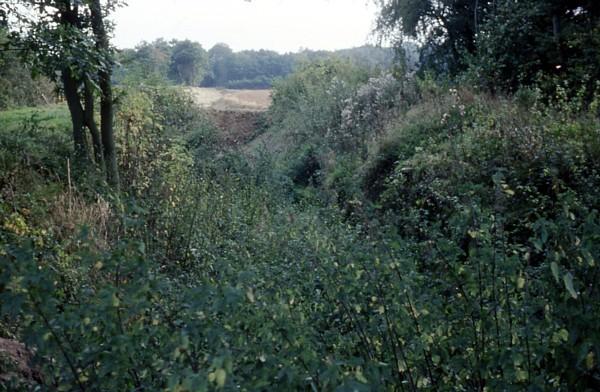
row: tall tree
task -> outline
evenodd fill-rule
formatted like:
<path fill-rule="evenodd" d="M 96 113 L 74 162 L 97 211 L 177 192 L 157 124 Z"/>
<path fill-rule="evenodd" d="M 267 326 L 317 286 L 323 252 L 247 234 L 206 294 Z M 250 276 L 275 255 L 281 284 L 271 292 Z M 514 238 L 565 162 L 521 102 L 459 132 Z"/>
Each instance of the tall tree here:
<path fill-rule="evenodd" d="M 109 38 L 104 21 L 103 10 L 99 0 L 91 0 L 90 8 L 91 24 L 96 44 L 96 51 L 101 54 L 105 62 L 99 66 L 97 74 L 101 97 L 100 111 L 102 142 L 108 183 L 118 189 L 119 185 L 119 178 L 114 131 L 114 106 L 111 75 L 114 64 Z"/>
<path fill-rule="evenodd" d="M 170 67 L 169 72 L 169 77 L 177 83 L 184 84 L 190 86 L 198 85 L 204 76 L 208 62 L 208 57 L 206 52 L 199 43 L 194 42 L 187 40 L 182 41 L 173 41 Z"/>
<path fill-rule="evenodd" d="M 538 83 L 541 78 L 555 77 L 567 82 L 576 89 L 585 88 L 590 95 L 600 77 L 600 2 L 592 0 L 505 0 L 498 3 L 493 13 L 482 26 L 482 31 L 477 40 L 478 51 L 476 61 L 477 73 L 481 76 L 483 84 L 491 88 L 514 90 L 520 86 Z M 551 80 L 546 86 L 552 88 L 556 83 Z"/>
<path fill-rule="evenodd" d="M 34 0 L 12 0 L 18 6 L 8 9 L 13 13 L 16 21 L 12 27 L 17 34 L 20 46 L 24 49 L 25 58 L 37 70 L 42 72 L 61 86 L 71 115 L 75 155 L 80 162 L 90 161 L 91 157 L 88 139 L 92 140 L 95 162 L 104 169 L 106 162 L 106 175 L 108 183 L 117 189 L 119 181 L 114 138 L 113 115 L 114 115 L 111 79 L 113 64 L 113 51 L 110 45 L 106 16 L 119 5 L 119 0 L 108 0 L 102 3 L 98 0 L 48 0 L 41 2 Z M 100 111 L 100 130 L 95 122 L 94 98 L 95 90 L 99 90 L 101 98 Z M 90 138 L 84 133 L 87 128 L 90 132 Z"/>
<path fill-rule="evenodd" d="M 223 86 L 229 79 L 229 74 L 231 73 L 231 69 L 234 62 L 235 55 L 229 46 L 222 43 L 220 43 L 213 46 L 208 52 L 209 58 L 210 74 L 208 77 L 207 86 Z"/>
<path fill-rule="evenodd" d="M 586 88 L 588 95 L 592 94 L 600 74 L 600 2 L 595 0 L 375 0 L 379 6 L 378 29 L 383 36 L 401 41 L 406 37 L 416 38 L 423 46 L 421 50 L 422 64 L 435 70 L 455 74 L 465 71 L 470 66 L 473 75 L 478 75 L 484 85 L 492 90 L 514 90 L 555 76 L 562 80 L 567 80 L 574 89 Z M 551 89 L 555 88 L 556 80 L 551 80 L 545 85 Z"/>
<path fill-rule="evenodd" d="M 464 53 L 474 53 L 476 49 L 475 40 L 481 23 L 491 9 L 494 1 L 480 0 L 375 0 L 379 7 L 379 13 L 377 21 L 377 29 L 384 36 L 395 40 L 401 43 L 407 36 L 416 39 L 423 43 L 422 62 L 426 65 L 441 71 L 454 73 L 462 69 Z"/>

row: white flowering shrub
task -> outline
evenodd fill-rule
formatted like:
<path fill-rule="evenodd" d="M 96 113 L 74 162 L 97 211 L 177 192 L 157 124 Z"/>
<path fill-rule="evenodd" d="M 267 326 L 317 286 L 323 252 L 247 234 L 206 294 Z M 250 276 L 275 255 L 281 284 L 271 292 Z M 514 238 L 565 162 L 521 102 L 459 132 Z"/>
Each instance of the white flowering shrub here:
<path fill-rule="evenodd" d="M 385 73 L 380 76 L 370 78 L 367 83 L 361 86 L 352 97 L 345 100 L 345 105 L 341 112 L 341 124 L 335 135 L 336 145 L 345 151 L 356 150 L 366 150 L 367 141 L 382 133 L 386 123 L 391 117 L 395 115 L 398 104 L 401 100 L 402 83 L 389 73 Z"/>

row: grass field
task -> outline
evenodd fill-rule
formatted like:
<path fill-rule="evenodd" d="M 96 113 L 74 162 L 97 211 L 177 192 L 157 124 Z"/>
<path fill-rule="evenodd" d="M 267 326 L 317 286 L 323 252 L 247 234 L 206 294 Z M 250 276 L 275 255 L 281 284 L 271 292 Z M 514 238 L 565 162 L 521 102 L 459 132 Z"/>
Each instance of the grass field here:
<path fill-rule="evenodd" d="M 26 130 L 34 126 L 40 126 L 44 128 L 61 129 L 69 129 L 71 125 L 68 110 L 65 104 L 50 105 L 31 108 L 21 108 L 4 111 L 0 111 L 0 131 L 5 132 L 12 132 Z"/>

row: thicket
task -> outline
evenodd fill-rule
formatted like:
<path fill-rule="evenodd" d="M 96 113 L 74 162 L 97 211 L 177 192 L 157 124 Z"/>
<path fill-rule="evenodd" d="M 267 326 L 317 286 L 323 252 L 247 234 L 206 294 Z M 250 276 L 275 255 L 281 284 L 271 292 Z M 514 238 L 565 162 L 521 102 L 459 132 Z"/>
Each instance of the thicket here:
<path fill-rule="evenodd" d="M 363 344 L 368 348 L 374 332 L 361 324 L 362 301 L 374 294 L 368 318 L 378 309 L 389 316 L 388 306 L 399 306 L 389 319 L 374 321 L 384 331 L 397 334 L 387 342 L 400 341 L 396 355 L 403 364 L 412 356 L 415 368 L 403 367 L 396 388 L 403 380 L 407 389 L 504 390 L 530 388 L 534 390 L 593 389 L 598 387 L 597 359 L 599 342 L 594 320 L 599 316 L 596 302 L 599 164 L 597 96 L 591 102 L 583 95 L 569 98 L 566 89 L 557 88 L 556 96 L 543 96 L 539 90 L 524 88 L 511 98 L 478 93 L 467 87 L 442 86 L 431 79 L 399 80 L 381 74 L 348 94 L 332 88 L 337 82 L 329 79 L 321 85 L 327 96 L 296 87 L 296 80 L 275 91 L 273 112 L 278 114 L 288 95 L 296 109 L 279 121 L 273 116 L 279 137 L 291 143 L 299 142 L 297 129 L 308 129 L 315 114 L 303 110 L 299 102 L 318 100 L 311 108 L 335 107 L 338 102 L 347 103 L 319 129 L 328 133 L 319 135 L 302 162 L 293 162 L 284 150 L 280 163 L 293 173 L 313 173 L 309 194 L 304 187 L 298 192 L 302 201 L 313 196 L 340 207 L 347 221 L 380 247 L 357 275 L 366 280 L 360 288 L 349 289 L 349 280 L 340 285 L 355 293 L 346 305 L 360 304 L 350 329 L 366 328 Z M 353 261 L 339 264 L 340 269 L 356 268 Z M 386 252 L 403 261 L 384 261 Z M 388 296 L 389 302 L 381 302 L 378 293 Z"/>
<path fill-rule="evenodd" d="M 18 338 L 35 350 L 35 363 L 42 389 L 83 390 L 302 390 L 572 390 L 592 390 L 598 386 L 598 216 L 598 118 L 581 110 L 578 102 L 558 99 L 549 107 L 530 90 L 511 98 L 499 98 L 438 85 L 430 79 L 399 81 L 387 75 L 369 75 L 340 62 L 312 65 L 275 87 L 271 129 L 249 147 L 250 156 L 219 147 L 209 121 L 175 90 L 150 89 L 126 92 L 121 101 L 117 118 L 124 196 L 100 192 L 91 179 L 70 182 L 65 161 L 46 149 L 43 138 L 20 139 L 19 155 L 3 135 L 3 150 L 20 160 L 16 165 L 27 181 L 11 181 L 3 168 L 1 284 L 3 337 Z M 68 151 L 67 129 L 51 131 L 26 119 L 22 123 Z M 296 159 L 289 148 L 268 149 L 293 142 L 311 151 L 311 160 Z M 298 165 L 314 165 L 308 182 Z"/>
<path fill-rule="evenodd" d="M 0 377 L 0 387 L 9 390 L 153 390 L 186 391 L 220 390 L 413 391 L 421 390 L 592 391 L 600 388 L 599 337 L 600 177 L 600 98 L 585 82 L 573 89 L 570 83 L 547 84 L 552 78 L 518 84 L 511 96 L 482 91 L 476 62 L 456 81 L 426 74 L 408 78 L 335 60 L 308 64 L 275 85 L 267 129 L 248 145 L 233 150 L 219 144 L 218 132 L 186 95 L 172 88 L 144 87 L 118 90 L 116 126 L 122 187 L 119 193 L 104 186 L 100 173 L 72 169 L 67 115 L 64 107 L 0 112 L 0 336 L 25 342 L 33 356 L 34 379 Z M 15 373 L 16 365 L 0 360 L 0 375 Z"/>

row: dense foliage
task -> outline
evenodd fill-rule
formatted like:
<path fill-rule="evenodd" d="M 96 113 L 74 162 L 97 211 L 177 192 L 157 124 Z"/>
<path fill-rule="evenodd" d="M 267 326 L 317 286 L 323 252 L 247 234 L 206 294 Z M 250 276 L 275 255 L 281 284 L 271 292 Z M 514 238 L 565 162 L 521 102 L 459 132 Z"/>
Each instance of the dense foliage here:
<path fill-rule="evenodd" d="M 459 59 L 472 68 L 456 82 L 429 74 L 413 77 L 339 59 L 312 61 L 274 84 L 273 103 L 255 139 L 243 146 L 225 146 L 217 128 L 180 88 L 151 83 L 122 83 L 117 90 L 115 124 L 121 189 L 105 187 L 102 173 L 71 165 L 76 155 L 70 139 L 69 114 L 64 104 L 0 112 L 0 337 L 24 343 L 32 359 L 25 374 L 13 357 L 0 356 L 0 389 L 13 390 L 312 391 L 591 391 L 600 389 L 600 293 L 598 289 L 600 249 L 600 94 L 583 83 L 573 90 L 565 76 L 519 59 L 514 66 L 540 73 L 540 83 L 519 79 L 513 95 L 496 94 L 511 84 L 502 75 L 496 92 L 463 82 L 487 74 L 475 51 Z M 145 47 L 138 77 L 158 80 L 170 69 L 185 78 L 197 70 L 186 61 L 203 51 L 191 42 L 181 43 L 181 68 L 158 47 L 172 48 L 163 41 Z M 221 44 L 207 53 L 209 65 L 237 55 Z M 591 57 L 577 56 L 582 71 L 592 63 Z M 422 10 L 426 16 L 447 2 L 439 1 Z M 208 75 L 227 81 L 227 67 Z M 490 40 L 490 51 L 501 43 Z M 592 36 L 572 33 L 585 40 Z"/>
<path fill-rule="evenodd" d="M 567 106 L 550 108 L 531 98 L 500 99 L 442 87 L 429 80 L 400 82 L 384 74 L 371 76 L 342 62 L 315 64 L 276 86 L 271 129 L 252 144 L 248 158 L 215 145 L 214 130 L 183 96 L 171 90 L 128 91 L 119 106 L 121 169 L 126 195 L 111 209 L 111 195 L 98 193 L 89 181 L 70 185 L 65 163 L 37 137 L 19 141 L 21 155 L 40 158 L 16 161 L 1 172 L 19 170 L 30 181 L 4 181 L 1 290 L 4 337 L 18 337 L 36 350 L 36 368 L 47 389 L 90 390 L 150 389 L 183 390 L 241 389 L 246 390 L 449 390 L 594 389 L 598 383 L 597 278 L 599 215 L 598 120 Z M 303 180 L 291 150 L 262 148 L 264 138 L 292 140 L 309 150 L 318 167 L 309 181 Z M 23 116 L 22 124 L 68 149 L 68 138 L 48 129 L 39 114 L 35 124 Z M 3 151 L 15 153 L 6 133 Z M 108 222 L 118 222 L 118 231 L 107 231 Z"/>
<path fill-rule="evenodd" d="M 380 6 L 378 29 L 381 34 L 401 42 L 409 38 L 415 38 L 423 43 L 421 50 L 422 68 L 444 73 L 452 76 L 461 75 L 468 67 L 471 78 L 469 82 L 483 86 L 486 90 L 515 92 L 522 85 L 539 85 L 551 95 L 555 93 L 556 85 L 569 85 L 571 95 L 577 95 L 582 89 L 589 98 L 597 88 L 600 33 L 600 7 L 598 1 L 588 0 L 457 0 L 430 0 L 417 2 L 408 0 L 377 0 Z"/>
<path fill-rule="evenodd" d="M 569 87 L 571 96 L 582 92 L 589 97 L 598 89 L 596 83 L 600 76 L 598 65 L 600 57 L 600 7 L 596 1 L 507 1 L 500 3 L 495 11 L 486 22 L 477 41 L 478 48 L 477 57 L 474 68 L 487 88 L 516 91 L 520 85 L 530 85 L 539 84 L 546 90 L 553 92 L 557 85 Z"/>

